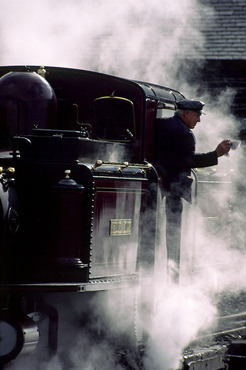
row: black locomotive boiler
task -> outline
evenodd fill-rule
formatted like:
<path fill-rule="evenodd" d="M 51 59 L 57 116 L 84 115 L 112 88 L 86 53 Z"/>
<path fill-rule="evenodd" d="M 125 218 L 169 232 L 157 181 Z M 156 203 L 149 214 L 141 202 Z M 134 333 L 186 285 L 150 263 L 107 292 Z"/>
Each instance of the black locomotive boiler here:
<path fill-rule="evenodd" d="M 0 361 L 2 366 L 23 353 L 29 353 L 38 348 L 40 339 L 50 351 L 57 351 L 59 333 L 66 304 L 78 305 L 84 326 L 89 319 L 92 301 L 101 294 L 113 294 L 120 290 L 135 292 L 149 283 L 154 264 L 156 237 L 156 207 L 158 186 L 158 175 L 152 163 L 154 158 L 154 123 L 157 116 L 173 114 L 176 101 L 184 97 L 178 92 L 164 87 L 120 78 L 94 72 L 65 68 L 30 66 L 9 66 L 0 68 L 0 217 L 1 281 Z M 131 309 L 135 304 L 135 297 L 131 300 L 129 295 L 127 300 Z M 42 333 L 42 318 L 46 318 L 46 330 Z M 114 308 L 119 310 L 120 304 Z"/>

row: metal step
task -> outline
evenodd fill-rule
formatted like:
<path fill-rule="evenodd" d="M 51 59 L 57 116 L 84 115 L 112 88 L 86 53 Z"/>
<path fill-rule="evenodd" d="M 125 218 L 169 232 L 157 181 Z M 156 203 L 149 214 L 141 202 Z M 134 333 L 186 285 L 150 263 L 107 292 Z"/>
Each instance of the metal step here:
<path fill-rule="evenodd" d="M 184 356 L 183 365 L 183 370 L 223 370 L 227 369 L 225 361 L 226 360 L 227 346 L 215 345 L 210 347 L 204 348 L 198 348 L 191 353 Z"/>

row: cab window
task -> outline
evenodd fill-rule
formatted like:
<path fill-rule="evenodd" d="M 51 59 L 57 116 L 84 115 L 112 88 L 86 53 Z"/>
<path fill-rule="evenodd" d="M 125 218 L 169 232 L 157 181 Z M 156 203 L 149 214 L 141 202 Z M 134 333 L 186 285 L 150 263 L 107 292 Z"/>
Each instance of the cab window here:
<path fill-rule="evenodd" d="M 107 96 L 98 98 L 93 101 L 93 122 L 94 134 L 93 136 L 97 139 L 115 141 L 132 141 L 135 137 L 135 120 L 134 105 L 132 101 L 121 97 L 111 96 Z"/>

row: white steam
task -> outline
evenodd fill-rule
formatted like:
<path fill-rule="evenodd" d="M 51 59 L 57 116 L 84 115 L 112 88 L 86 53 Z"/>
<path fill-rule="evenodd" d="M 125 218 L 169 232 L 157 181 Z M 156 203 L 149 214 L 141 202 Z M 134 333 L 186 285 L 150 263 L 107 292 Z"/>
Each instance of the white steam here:
<path fill-rule="evenodd" d="M 115 74 L 124 77 L 152 81 L 150 82 L 170 84 L 174 75 L 179 67 L 180 60 L 191 55 L 199 58 L 204 39 L 196 26 L 207 9 L 195 0 L 171 2 L 167 0 L 159 0 L 135 2 L 128 0 L 123 2 L 110 0 L 81 1 L 75 0 L 68 1 L 62 0 L 45 0 L 41 2 L 37 0 L 29 0 L 22 2 L 15 0 L 1 0 L 1 52 L 0 63 L 4 65 L 21 64 L 53 65 L 80 68 Z"/>

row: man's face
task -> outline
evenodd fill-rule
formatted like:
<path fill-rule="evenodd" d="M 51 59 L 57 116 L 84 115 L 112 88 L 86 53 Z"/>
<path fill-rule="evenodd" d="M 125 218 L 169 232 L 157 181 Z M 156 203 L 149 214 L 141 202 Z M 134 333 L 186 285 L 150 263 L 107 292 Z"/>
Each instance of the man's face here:
<path fill-rule="evenodd" d="M 184 121 L 187 127 L 191 128 L 189 129 L 194 129 L 194 128 L 199 121 L 200 123 L 200 118 L 201 114 L 195 111 L 187 110 L 185 110 L 183 116 Z"/>

